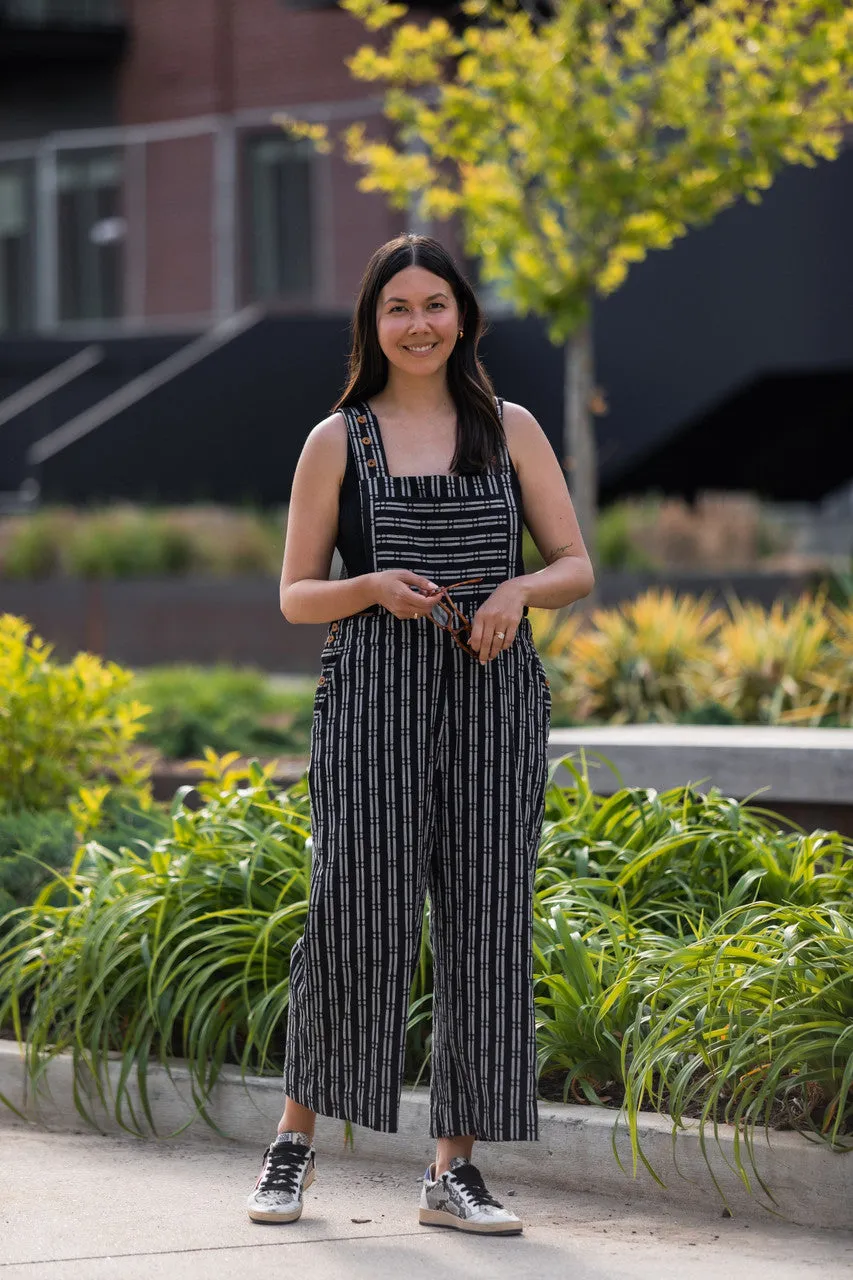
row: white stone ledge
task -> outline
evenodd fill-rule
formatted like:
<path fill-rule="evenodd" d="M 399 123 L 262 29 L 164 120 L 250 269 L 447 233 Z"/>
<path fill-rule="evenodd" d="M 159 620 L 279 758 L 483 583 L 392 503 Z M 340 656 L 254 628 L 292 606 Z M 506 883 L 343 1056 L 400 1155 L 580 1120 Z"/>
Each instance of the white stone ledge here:
<path fill-rule="evenodd" d="M 569 753 L 586 752 L 594 790 L 609 795 L 621 785 L 609 768 L 594 757 L 603 756 L 617 768 L 625 786 L 653 787 L 660 791 L 689 783 L 698 784 L 705 790 L 712 785 L 739 800 L 759 792 L 758 803 L 775 799 L 786 802 L 853 804 L 853 729 L 786 728 L 773 726 L 694 726 L 632 725 L 551 729 L 548 757 L 553 761 Z M 570 782 L 568 770 L 558 769 L 555 779 L 564 786 Z"/>

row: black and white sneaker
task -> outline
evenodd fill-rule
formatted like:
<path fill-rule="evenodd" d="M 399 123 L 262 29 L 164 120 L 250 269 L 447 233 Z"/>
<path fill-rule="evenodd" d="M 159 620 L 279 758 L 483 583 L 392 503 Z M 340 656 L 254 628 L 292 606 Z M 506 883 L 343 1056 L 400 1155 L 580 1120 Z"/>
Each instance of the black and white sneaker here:
<path fill-rule="evenodd" d="M 452 1227 L 459 1230 L 479 1233 L 516 1234 L 522 1232 L 522 1224 L 519 1218 L 500 1204 L 488 1191 L 479 1170 L 464 1157 L 456 1156 L 450 1160 L 450 1169 L 435 1180 L 433 1163 L 426 1171 L 421 1192 L 419 1220 L 422 1224 Z"/>
<path fill-rule="evenodd" d="M 263 1168 L 254 1189 L 248 1198 L 247 1205 L 250 1220 L 262 1222 L 290 1222 L 299 1218 L 303 1208 L 303 1191 L 315 1180 L 315 1152 L 308 1134 L 294 1131 L 281 1132 L 264 1153 Z"/>

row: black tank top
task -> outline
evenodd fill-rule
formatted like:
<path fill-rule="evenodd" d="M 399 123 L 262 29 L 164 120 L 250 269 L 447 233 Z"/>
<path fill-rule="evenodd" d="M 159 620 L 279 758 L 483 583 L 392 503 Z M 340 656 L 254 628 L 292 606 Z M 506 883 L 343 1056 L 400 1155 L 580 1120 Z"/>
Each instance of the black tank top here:
<path fill-rule="evenodd" d="M 347 460 L 344 477 L 340 488 L 338 534 L 336 546 L 344 565 L 344 576 L 350 578 L 371 572 L 363 533 L 358 474 L 348 431 L 347 436 Z M 522 543 L 523 521 L 518 520 L 519 531 L 516 549 L 516 577 L 525 574 Z M 522 512 L 522 497 L 520 481 L 515 467 L 510 458 L 512 487 L 518 511 Z M 498 406 L 502 416 L 502 400 L 498 400 Z"/>

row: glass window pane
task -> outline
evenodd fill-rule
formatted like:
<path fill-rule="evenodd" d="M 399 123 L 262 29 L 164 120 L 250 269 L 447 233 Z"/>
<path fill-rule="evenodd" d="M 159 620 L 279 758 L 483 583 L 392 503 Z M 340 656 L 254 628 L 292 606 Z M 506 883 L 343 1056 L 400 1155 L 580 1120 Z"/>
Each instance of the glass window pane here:
<path fill-rule="evenodd" d="M 278 298 L 310 298 L 313 282 L 312 259 L 313 255 L 311 181 L 312 152 L 310 144 L 281 137 L 254 139 L 249 145 L 248 154 L 250 214 L 249 220 L 251 278 L 250 283 L 251 297 L 255 300 Z"/>
<path fill-rule="evenodd" d="M 30 176 L 25 166 L 17 165 L 0 168 L 0 332 L 19 331 L 28 328 L 32 324 L 31 307 L 33 293 L 29 202 L 30 198 Z"/>
<path fill-rule="evenodd" d="M 57 174 L 57 190 L 60 319 L 65 320 L 93 320 L 118 317 L 121 313 L 122 247 L 123 222 L 120 217 L 122 169 L 120 153 L 115 152 L 68 154 L 60 158 Z"/>

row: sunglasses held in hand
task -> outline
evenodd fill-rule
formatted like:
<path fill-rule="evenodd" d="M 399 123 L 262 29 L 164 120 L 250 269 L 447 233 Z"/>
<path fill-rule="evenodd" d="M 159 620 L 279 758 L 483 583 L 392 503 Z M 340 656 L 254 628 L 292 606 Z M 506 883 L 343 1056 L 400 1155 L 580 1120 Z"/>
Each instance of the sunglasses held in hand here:
<path fill-rule="evenodd" d="M 448 594 L 450 590 L 460 586 L 481 582 L 484 578 L 478 577 L 459 581 L 440 588 L 438 594 L 441 598 L 427 616 L 440 628 L 449 631 L 458 645 L 467 653 L 475 658 L 479 657 L 478 653 L 469 646 L 471 623 L 453 602 Z"/>

